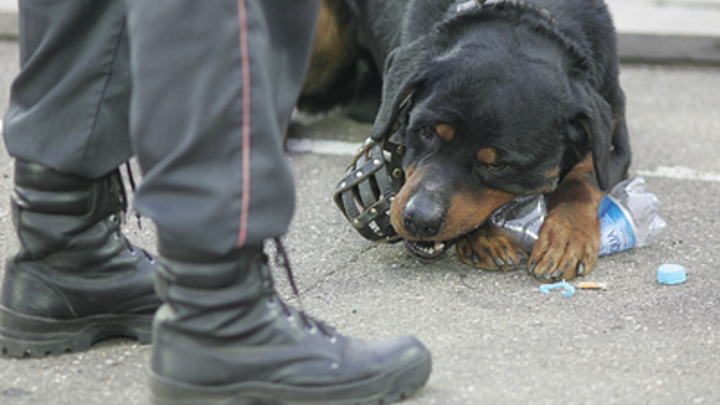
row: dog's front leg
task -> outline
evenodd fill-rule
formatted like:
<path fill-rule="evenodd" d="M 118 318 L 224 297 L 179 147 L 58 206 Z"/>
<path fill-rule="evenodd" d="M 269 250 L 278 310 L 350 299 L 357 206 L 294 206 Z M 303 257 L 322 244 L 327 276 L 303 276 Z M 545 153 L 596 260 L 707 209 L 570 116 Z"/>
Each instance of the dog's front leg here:
<path fill-rule="evenodd" d="M 586 275 L 591 272 L 597 260 L 600 247 L 600 222 L 598 218 L 598 210 L 600 202 L 604 195 L 599 189 L 595 177 L 592 157 L 589 153 L 586 158 L 573 168 L 564 178 L 552 196 L 548 208 L 548 215 L 540 230 L 538 241 L 534 245 L 528 264 L 529 273 L 540 280 L 548 282 L 563 279 L 569 280 L 577 276 Z"/>
<path fill-rule="evenodd" d="M 456 252 L 459 259 L 465 263 L 479 269 L 491 271 L 508 271 L 520 268 L 527 260 L 527 255 L 523 249 L 496 229 L 491 227 L 487 223 L 464 237 L 456 243 Z"/>

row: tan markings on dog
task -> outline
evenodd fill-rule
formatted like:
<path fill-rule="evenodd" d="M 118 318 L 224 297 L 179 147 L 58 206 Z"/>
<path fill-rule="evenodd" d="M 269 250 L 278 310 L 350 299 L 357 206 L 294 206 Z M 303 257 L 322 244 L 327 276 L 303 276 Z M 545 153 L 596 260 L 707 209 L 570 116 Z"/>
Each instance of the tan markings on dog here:
<path fill-rule="evenodd" d="M 580 120 L 580 122 L 584 128 L 587 134 L 590 141 L 591 143 L 594 135 L 590 125 L 586 120 Z M 613 126 L 613 132 L 616 130 L 617 126 L 620 122 L 620 118 L 618 117 L 614 117 L 612 122 Z M 611 144 L 609 147 L 609 151 L 613 152 L 615 150 L 615 146 Z"/>
<path fill-rule="evenodd" d="M 600 247 L 600 224 L 597 213 L 603 194 L 598 188 L 595 181 L 593 159 L 589 153 L 588 156 L 568 173 L 552 196 L 548 209 L 548 215 L 541 229 L 540 234 L 529 261 L 536 264 L 534 275 L 540 277 L 549 272 L 553 272 L 557 269 L 562 272 L 561 278 L 570 279 L 575 277 L 578 263 L 583 263 L 585 276 L 589 273 L 595 265 Z"/>
<path fill-rule="evenodd" d="M 489 165 L 494 164 L 497 160 L 497 151 L 493 148 L 484 148 L 479 150 L 477 154 L 477 159 L 481 162 Z"/>
<path fill-rule="evenodd" d="M 460 192 L 454 195 L 451 199 L 446 221 L 438 235 L 432 238 L 433 241 L 446 241 L 454 239 L 479 227 L 492 212 L 515 197 L 513 194 L 491 189 L 486 189 L 478 192 Z M 425 172 L 425 168 L 416 169 L 412 167 L 406 168 L 407 180 L 393 201 L 391 207 L 391 224 L 399 235 L 404 238 L 412 239 L 404 227 L 403 212 L 409 198 L 417 187 Z"/>
<path fill-rule="evenodd" d="M 544 184 L 534 190 L 530 191 L 531 194 L 551 194 L 557 189 L 558 185 L 559 178 L 561 171 L 560 167 L 556 167 L 547 171 L 544 176 L 547 180 Z"/>
<path fill-rule="evenodd" d="M 436 126 L 436 131 L 440 138 L 447 142 L 451 141 L 454 137 L 454 130 L 450 125 L 446 124 L 440 124 Z"/>
<path fill-rule="evenodd" d="M 408 179 L 414 175 L 415 171 L 415 167 L 414 166 L 410 166 L 404 169 L 406 179 Z"/>
<path fill-rule="evenodd" d="M 339 20 L 335 12 L 336 0 L 322 0 L 320 9 L 310 65 L 303 88 L 303 94 L 311 94 L 317 92 L 322 92 L 342 69 L 346 65 L 353 62 L 357 51 L 348 40 L 347 29 Z"/>
<path fill-rule="evenodd" d="M 537 188 L 534 190 L 530 191 L 530 193 L 535 194 L 549 194 L 553 193 L 558 186 L 559 178 L 561 171 L 560 167 L 556 167 L 552 169 L 545 172 L 544 176 L 547 180 Z"/>
<path fill-rule="evenodd" d="M 479 192 L 460 192 L 455 195 L 451 199 L 446 221 L 439 234 L 433 239 L 439 241 L 451 240 L 463 235 L 478 228 L 486 219 L 491 213 L 514 198 L 514 194 L 492 189 L 486 189 Z"/>
<path fill-rule="evenodd" d="M 553 179 L 559 177 L 560 173 L 560 167 L 558 166 L 546 172 L 545 176 L 549 179 Z"/>
<path fill-rule="evenodd" d="M 461 238 L 456 245 L 456 252 L 459 259 L 465 263 L 476 268 L 487 270 L 499 270 L 508 271 L 516 269 L 522 265 L 527 256 L 521 252 L 522 248 L 518 247 L 515 242 L 509 239 L 496 228 L 485 224 Z M 502 264 L 498 264 L 497 259 L 501 260 Z"/>
<path fill-rule="evenodd" d="M 592 155 L 588 154 L 585 158 L 572 169 L 563 179 L 560 185 L 553 195 L 550 204 L 549 209 L 553 209 L 556 205 L 570 204 L 575 207 L 588 206 L 587 209 L 591 217 L 597 217 L 597 209 L 599 206 L 599 201 L 603 198 L 603 194 L 596 185 Z"/>
<path fill-rule="evenodd" d="M 401 236 L 405 238 L 409 238 L 408 232 L 404 229 L 403 213 L 405 205 L 406 205 L 410 195 L 416 187 L 423 175 L 425 169 L 422 168 L 417 170 L 413 167 L 409 167 L 405 169 L 406 177 L 406 181 L 396 196 L 391 205 L 390 215 L 391 219 L 391 223 L 396 232 Z"/>

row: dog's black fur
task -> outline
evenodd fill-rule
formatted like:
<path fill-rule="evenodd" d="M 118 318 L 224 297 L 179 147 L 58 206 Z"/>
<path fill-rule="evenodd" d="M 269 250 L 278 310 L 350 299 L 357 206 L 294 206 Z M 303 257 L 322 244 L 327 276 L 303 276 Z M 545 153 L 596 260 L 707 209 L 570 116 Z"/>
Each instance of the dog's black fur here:
<path fill-rule="evenodd" d="M 335 54 L 343 57 L 333 70 L 317 56 L 333 47 L 317 48 L 300 108 L 325 108 L 311 100 L 322 99 L 322 90 L 338 95 L 331 104 L 379 91 L 378 80 L 370 80 L 383 65 L 381 100 L 370 137 L 380 141 L 395 130 L 408 149 L 404 162 L 408 179 L 393 203 L 391 214 L 393 226 L 416 254 L 432 258 L 453 243 L 461 260 L 483 269 L 511 269 L 525 263 L 530 273 L 542 280 L 570 279 L 590 272 L 596 261 L 600 243 L 597 209 L 603 192 L 627 176 L 631 156 L 625 121 L 624 95 L 619 85 L 615 30 L 605 4 L 599 0 L 508 0 L 458 11 L 457 0 L 324 0 L 322 18 L 334 23 L 319 23 L 318 38 L 336 30 Z M 488 215 L 515 196 L 551 192 L 548 215 L 530 258 L 504 236 L 483 225 Z M 343 93 L 333 83 L 344 83 Z"/>

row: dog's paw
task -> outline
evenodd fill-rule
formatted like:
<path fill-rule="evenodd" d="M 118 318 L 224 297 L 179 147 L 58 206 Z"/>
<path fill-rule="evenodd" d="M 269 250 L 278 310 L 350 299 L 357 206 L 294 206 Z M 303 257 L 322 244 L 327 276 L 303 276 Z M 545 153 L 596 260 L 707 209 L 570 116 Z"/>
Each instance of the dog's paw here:
<path fill-rule="evenodd" d="M 580 215 L 575 215 L 571 212 L 558 210 L 550 212 L 539 232 L 539 237 L 533 248 L 528 264 L 528 272 L 539 280 L 546 282 L 557 281 L 562 279 L 569 280 L 577 276 L 584 276 L 591 272 L 597 260 L 600 247 L 600 239 L 599 222 L 596 218 L 591 220 Z"/>
<path fill-rule="evenodd" d="M 456 252 L 459 259 L 465 263 L 479 269 L 494 271 L 508 271 L 520 268 L 527 262 L 527 255 L 521 248 L 511 241 L 495 230 L 487 226 L 482 226 L 477 230 L 467 235 L 457 242 L 456 247 Z"/>

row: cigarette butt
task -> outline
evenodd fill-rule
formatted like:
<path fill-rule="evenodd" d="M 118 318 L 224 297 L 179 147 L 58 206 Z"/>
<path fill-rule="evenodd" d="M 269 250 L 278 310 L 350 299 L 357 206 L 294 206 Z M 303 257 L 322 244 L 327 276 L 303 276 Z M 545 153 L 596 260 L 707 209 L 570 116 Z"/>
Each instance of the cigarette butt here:
<path fill-rule="evenodd" d="M 604 283 L 592 282 L 581 282 L 578 284 L 578 288 L 583 289 L 597 289 L 606 290 L 608 289 L 606 284 Z"/>

